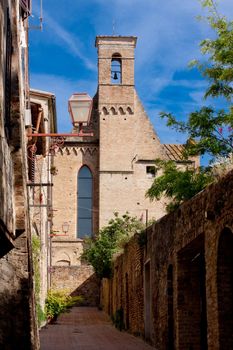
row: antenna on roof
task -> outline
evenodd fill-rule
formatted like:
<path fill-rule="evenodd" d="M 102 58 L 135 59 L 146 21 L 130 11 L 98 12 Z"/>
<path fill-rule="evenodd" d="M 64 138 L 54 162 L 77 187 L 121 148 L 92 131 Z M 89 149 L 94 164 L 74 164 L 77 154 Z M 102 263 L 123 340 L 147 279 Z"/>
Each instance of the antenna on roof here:
<path fill-rule="evenodd" d="M 113 23 L 113 37 L 115 34 L 115 28 L 116 22 L 114 18 Z"/>
<path fill-rule="evenodd" d="M 29 28 L 30 29 L 38 30 L 42 31 L 43 27 L 43 5 L 42 1 L 44 0 L 40 0 L 40 13 L 39 20 L 39 24 L 38 26 L 34 25 L 30 25 Z M 32 17 L 34 17 L 33 14 Z"/>

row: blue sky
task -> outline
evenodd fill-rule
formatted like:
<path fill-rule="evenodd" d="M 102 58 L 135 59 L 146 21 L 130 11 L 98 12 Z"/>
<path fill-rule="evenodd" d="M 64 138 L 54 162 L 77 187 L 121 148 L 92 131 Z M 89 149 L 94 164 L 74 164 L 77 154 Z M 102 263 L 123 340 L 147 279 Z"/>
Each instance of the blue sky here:
<path fill-rule="evenodd" d="M 30 75 L 31 87 L 55 93 L 57 102 L 58 126 L 59 132 L 70 131 L 72 127 L 67 109 L 67 101 L 73 92 L 88 92 L 92 97 L 95 93 L 97 86 L 97 53 L 94 44 L 96 35 L 113 35 L 113 22 L 115 22 L 115 35 L 133 35 L 138 37 L 135 62 L 135 83 L 137 91 L 160 139 L 164 143 L 179 143 L 184 141 L 184 136 L 177 134 L 166 127 L 164 122 L 159 117 L 159 111 L 166 111 L 171 112 L 183 119 L 190 112 L 199 108 L 204 103 L 202 95 L 207 85 L 196 70 L 191 70 L 186 67 L 192 59 L 200 59 L 199 45 L 200 41 L 213 35 L 209 27 L 205 22 L 196 20 L 196 16 L 205 14 L 198 0 L 88 0 L 82 1 L 60 0 L 48 0 L 43 2 L 43 31 L 30 29 Z M 233 18 L 233 9 L 232 0 L 219 0 L 219 12 Z M 40 0 L 33 0 L 33 16 L 30 20 L 30 26 L 38 25 Z"/>

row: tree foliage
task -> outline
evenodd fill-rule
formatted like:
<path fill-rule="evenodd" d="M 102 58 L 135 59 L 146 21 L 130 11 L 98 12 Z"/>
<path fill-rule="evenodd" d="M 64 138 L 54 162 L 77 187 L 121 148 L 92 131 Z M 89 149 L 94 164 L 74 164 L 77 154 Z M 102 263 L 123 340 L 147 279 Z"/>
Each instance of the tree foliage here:
<path fill-rule="evenodd" d="M 205 99 L 211 98 L 212 104 L 217 98 L 221 98 L 224 103 L 224 108 L 218 109 L 213 106 L 205 106 L 191 113 L 188 117 L 187 121 L 178 121 L 175 116 L 170 113 L 162 112 L 161 117 L 167 119 L 167 125 L 177 131 L 188 134 L 188 139 L 184 147 L 183 158 L 187 160 L 189 156 L 208 154 L 212 156 L 212 160 L 221 158 L 226 159 L 230 159 L 230 155 L 233 151 L 233 108 L 232 104 L 233 86 L 233 21 L 229 21 L 224 17 L 219 15 L 215 2 L 212 0 L 203 0 L 201 4 L 209 10 L 209 15 L 207 20 L 215 35 L 213 39 L 205 39 L 200 44 L 200 48 L 202 53 L 207 56 L 207 60 L 203 63 L 196 60 L 192 61 L 191 66 L 197 67 L 203 76 L 209 83 L 208 87 L 204 94 Z M 163 175 L 155 179 L 153 184 L 146 194 L 151 200 L 158 199 L 163 195 L 170 198 L 171 202 L 167 207 L 168 212 L 178 206 L 181 202 L 190 198 L 207 186 L 214 178 L 216 169 L 205 168 L 193 169 L 189 167 L 182 169 L 177 168 L 174 162 L 157 160 L 156 163 L 159 169 L 163 169 Z"/>
<path fill-rule="evenodd" d="M 56 320 L 56 319 L 61 313 L 66 312 L 72 307 L 79 304 L 80 302 L 81 304 L 83 300 L 82 296 L 71 296 L 67 291 L 63 290 L 49 290 L 48 293 L 45 304 L 45 308 L 46 314 L 48 320 Z"/>
<path fill-rule="evenodd" d="M 143 230 L 143 224 L 136 217 L 132 217 L 127 213 L 122 216 L 119 216 L 118 213 L 114 213 L 114 218 L 109 221 L 108 225 L 100 230 L 99 235 L 95 238 L 89 239 L 86 243 L 86 247 L 84 251 L 83 258 L 87 261 L 93 266 L 96 273 L 98 277 L 102 278 L 111 276 L 112 268 L 112 261 L 113 255 L 121 250 L 122 248 L 136 232 Z"/>
<path fill-rule="evenodd" d="M 203 154 L 208 153 L 213 157 L 220 156 L 227 157 L 233 150 L 233 108 L 232 104 L 233 88 L 233 21 L 229 21 L 224 17 L 219 15 L 214 1 L 210 0 L 202 1 L 203 6 L 208 7 L 210 15 L 207 18 L 208 21 L 215 34 L 214 39 L 205 39 L 200 43 L 201 52 L 209 58 L 203 63 L 196 60 L 192 62 L 192 66 L 196 66 L 209 83 L 209 85 L 204 95 L 205 99 L 212 98 L 212 104 L 215 98 L 220 97 L 225 100 L 224 109 L 218 109 L 212 106 L 204 106 L 199 110 L 191 112 L 186 122 L 179 121 L 170 113 L 162 112 L 161 117 L 167 119 L 167 125 L 178 131 L 187 133 L 189 138 L 185 148 L 184 156 Z"/>
<path fill-rule="evenodd" d="M 180 205 L 184 201 L 191 198 L 209 184 L 213 181 L 213 176 L 209 170 L 209 168 L 204 168 L 194 169 L 193 166 L 187 165 L 185 169 L 179 169 L 173 161 L 165 161 L 158 159 L 155 162 L 157 169 L 162 169 L 163 174 L 155 179 L 152 185 L 148 191 L 147 190 L 146 196 L 153 200 L 154 198 L 158 200 L 164 195 L 168 198 L 172 198 L 173 200 L 167 204 L 166 208 L 168 212 L 172 211 Z"/>

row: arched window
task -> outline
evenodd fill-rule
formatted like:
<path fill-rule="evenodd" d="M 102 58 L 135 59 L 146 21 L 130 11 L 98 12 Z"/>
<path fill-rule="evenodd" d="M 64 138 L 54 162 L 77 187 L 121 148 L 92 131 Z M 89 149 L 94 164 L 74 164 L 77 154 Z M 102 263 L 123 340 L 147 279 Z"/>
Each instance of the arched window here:
<path fill-rule="evenodd" d="M 111 66 L 111 83 L 114 84 L 121 84 L 122 80 L 122 64 L 121 55 L 116 53 L 112 55 Z"/>
<path fill-rule="evenodd" d="M 78 220 L 77 235 L 79 238 L 83 238 L 87 236 L 91 236 L 93 232 L 93 216 L 92 212 L 93 200 L 93 179 L 92 174 L 90 170 L 87 166 L 83 166 L 80 170 L 78 176 Z"/>

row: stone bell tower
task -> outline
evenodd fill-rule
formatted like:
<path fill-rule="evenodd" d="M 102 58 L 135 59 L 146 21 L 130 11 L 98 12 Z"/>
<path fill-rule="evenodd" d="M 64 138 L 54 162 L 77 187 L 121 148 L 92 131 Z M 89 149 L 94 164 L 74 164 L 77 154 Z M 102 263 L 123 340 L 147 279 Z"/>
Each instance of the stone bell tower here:
<path fill-rule="evenodd" d="M 100 171 L 118 170 L 130 170 L 131 166 L 127 159 L 133 154 L 132 134 L 132 129 L 134 122 L 134 51 L 136 44 L 136 37 L 100 36 L 96 40 L 96 45 L 98 49 L 98 107 L 100 115 Z M 129 141 L 126 150 L 124 140 Z M 111 157 L 108 151 L 111 144 Z M 126 156 L 122 157 L 123 153 Z"/>
<path fill-rule="evenodd" d="M 153 180 L 148 176 L 147 171 L 150 166 L 154 164 L 154 159 L 159 157 L 164 159 L 163 148 L 149 120 L 137 95 L 134 84 L 134 54 L 137 38 L 133 36 L 98 36 L 96 39 L 96 46 L 98 50 L 98 97 L 99 131 L 99 213 L 100 227 L 106 224 L 116 211 L 122 214 L 129 210 L 131 215 L 140 217 L 144 211 L 151 207 L 149 200 L 145 199 L 145 192 L 150 186 Z M 162 216 L 158 206 L 156 216 L 153 209 L 153 217 Z"/>
<path fill-rule="evenodd" d="M 137 37 L 115 36 L 98 36 L 96 39 L 96 46 L 98 49 L 98 67 L 99 103 L 107 108 L 114 103 L 116 108 L 122 107 L 123 110 L 129 106 L 132 108 L 134 104 L 134 52 L 136 45 Z"/>

